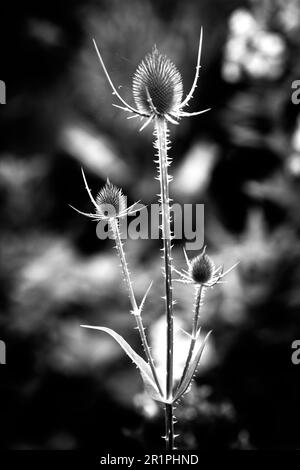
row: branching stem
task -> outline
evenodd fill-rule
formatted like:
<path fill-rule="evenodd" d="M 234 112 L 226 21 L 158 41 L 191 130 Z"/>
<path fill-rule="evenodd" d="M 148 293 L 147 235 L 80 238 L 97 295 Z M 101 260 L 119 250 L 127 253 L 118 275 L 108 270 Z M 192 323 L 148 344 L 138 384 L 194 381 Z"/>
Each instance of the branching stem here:
<path fill-rule="evenodd" d="M 121 238 L 120 233 L 118 222 L 115 218 L 110 221 L 110 227 L 113 233 L 116 244 L 116 246 L 121 263 L 121 266 L 124 278 L 130 301 L 132 308 L 132 312 L 135 318 L 137 326 L 141 340 L 149 365 L 151 369 L 154 381 L 160 394 L 163 396 L 163 393 L 159 382 L 154 363 L 149 346 L 145 332 L 145 328 L 144 328 L 140 310 L 137 304 L 135 296 L 133 289 L 129 271 Z"/>

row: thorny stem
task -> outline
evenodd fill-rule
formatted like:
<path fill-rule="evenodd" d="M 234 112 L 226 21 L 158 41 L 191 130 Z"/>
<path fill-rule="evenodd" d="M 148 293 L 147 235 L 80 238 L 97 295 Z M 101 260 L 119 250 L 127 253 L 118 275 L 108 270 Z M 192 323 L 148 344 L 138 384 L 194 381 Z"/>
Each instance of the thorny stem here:
<path fill-rule="evenodd" d="M 168 143 L 168 137 L 167 124 L 165 118 L 155 117 L 155 134 L 157 138 L 155 145 L 158 151 L 159 174 L 160 188 L 160 199 L 162 219 L 162 228 L 164 269 L 165 285 L 165 299 L 167 326 L 166 384 L 166 398 L 172 401 L 173 387 L 173 355 L 174 339 L 173 316 L 172 284 L 171 247 L 171 230 L 170 223 L 171 219 L 170 212 L 169 185 L 170 178 L 168 174 L 168 167 L 170 164 L 167 157 Z M 167 450 L 172 450 L 174 446 L 173 413 L 173 405 L 167 404 L 165 408 L 166 430 L 166 446 Z"/>
<path fill-rule="evenodd" d="M 203 292 L 204 288 L 202 285 L 198 285 L 197 287 L 196 285 L 195 297 L 194 312 L 192 329 L 191 340 L 187 358 L 180 382 L 178 386 L 178 388 L 180 387 L 185 377 L 191 361 L 194 351 L 197 339 L 197 335 L 199 324 L 200 309 L 202 297 Z"/>
<path fill-rule="evenodd" d="M 165 404 L 165 426 L 168 433 L 166 436 L 166 451 L 173 451 L 174 449 L 174 435 L 173 414 L 173 404 Z M 172 423 L 172 425 L 169 424 Z"/>
<path fill-rule="evenodd" d="M 121 239 L 119 227 L 117 220 L 112 219 L 109 224 L 114 236 L 119 257 L 121 262 L 121 266 L 132 309 L 132 312 L 135 318 L 137 326 L 140 336 L 142 344 L 150 366 L 155 383 L 160 394 L 163 395 L 163 394 L 157 375 L 153 360 L 148 343 L 144 328 L 140 310 L 137 304 L 131 281 L 122 241 Z"/>

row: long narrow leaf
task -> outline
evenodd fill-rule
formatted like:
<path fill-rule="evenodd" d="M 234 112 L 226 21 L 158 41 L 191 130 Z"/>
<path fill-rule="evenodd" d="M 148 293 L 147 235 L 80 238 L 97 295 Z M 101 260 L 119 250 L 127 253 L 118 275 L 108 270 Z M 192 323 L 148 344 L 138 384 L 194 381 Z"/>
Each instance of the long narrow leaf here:
<path fill-rule="evenodd" d="M 189 367 L 186 372 L 185 376 L 180 386 L 176 392 L 174 396 L 174 401 L 178 400 L 186 391 L 188 388 L 196 371 L 202 354 L 206 343 L 211 333 L 211 330 L 206 336 L 200 346 L 198 350 L 191 361 Z"/>
<path fill-rule="evenodd" d="M 142 357 L 136 353 L 123 337 L 110 328 L 94 326 L 86 325 L 80 325 L 81 327 L 86 328 L 102 331 L 107 333 L 115 339 L 119 344 L 132 361 L 136 364 L 141 374 L 144 384 L 146 390 L 151 397 L 152 398 L 157 401 L 164 402 L 163 397 L 159 393 L 155 384 L 152 378 L 152 373 L 150 367 Z"/>

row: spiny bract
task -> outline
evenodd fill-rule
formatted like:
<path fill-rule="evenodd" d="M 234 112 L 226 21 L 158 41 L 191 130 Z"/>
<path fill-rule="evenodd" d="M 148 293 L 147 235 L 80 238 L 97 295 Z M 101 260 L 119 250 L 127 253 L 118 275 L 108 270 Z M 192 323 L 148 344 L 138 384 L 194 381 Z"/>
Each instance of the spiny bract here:
<path fill-rule="evenodd" d="M 153 47 L 152 53 L 148 54 L 138 67 L 133 78 L 133 93 L 137 108 L 142 113 L 150 114 L 154 112 L 159 115 L 164 115 L 168 113 L 176 112 L 179 108 L 182 99 L 183 89 L 181 76 L 174 64 L 164 55 L 160 54 L 156 47 Z"/>

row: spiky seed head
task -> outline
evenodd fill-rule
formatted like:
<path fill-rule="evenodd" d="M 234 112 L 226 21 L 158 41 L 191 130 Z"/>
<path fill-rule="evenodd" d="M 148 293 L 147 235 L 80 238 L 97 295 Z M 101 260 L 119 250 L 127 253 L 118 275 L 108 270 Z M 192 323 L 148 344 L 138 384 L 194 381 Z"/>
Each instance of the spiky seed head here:
<path fill-rule="evenodd" d="M 203 252 L 191 261 L 190 270 L 190 275 L 195 283 L 204 284 L 212 280 L 215 268 L 214 263 L 208 255 Z"/>
<path fill-rule="evenodd" d="M 153 109 L 149 102 L 149 95 L 151 99 L 157 115 L 162 115 L 177 111 L 182 99 L 183 89 L 181 76 L 174 64 L 165 56 L 159 53 L 155 46 L 151 53 L 147 55 L 137 68 L 133 78 L 133 93 L 135 102 L 138 110 L 142 113 L 153 114 Z"/>
<path fill-rule="evenodd" d="M 100 190 L 96 198 L 97 207 L 97 211 L 99 215 L 106 217 L 114 217 L 119 215 L 122 211 L 126 210 L 126 198 L 123 193 L 121 189 L 120 189 L 115 186 L 107 179 L 106 185 Z"/>

